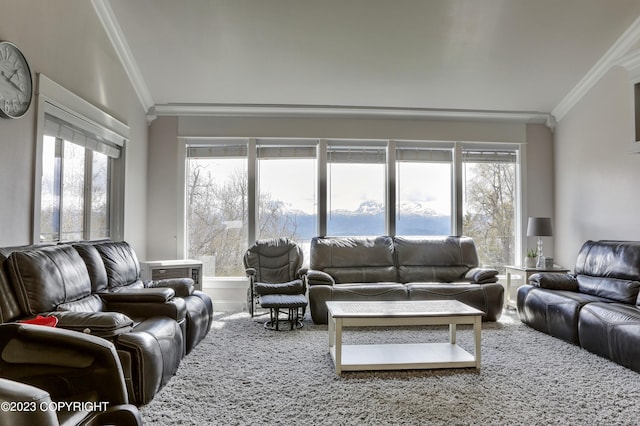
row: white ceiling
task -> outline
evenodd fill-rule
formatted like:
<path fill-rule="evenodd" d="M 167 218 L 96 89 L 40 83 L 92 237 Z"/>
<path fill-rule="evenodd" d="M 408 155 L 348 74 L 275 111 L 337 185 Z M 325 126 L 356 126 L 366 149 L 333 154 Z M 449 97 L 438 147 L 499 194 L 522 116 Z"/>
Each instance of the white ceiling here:
<path fill-rule="evenodd" d="M 179 104 L 288 105 L 370 107 L 478 111 L 552 112 L 584 78 L 640 15 L 640 0 L 180 0 L 93 0 L 97 10 L 104 7 L 110 14 L 121 45 L 130 56 L 124 59 L 143 103 L 153 105 Z"/>

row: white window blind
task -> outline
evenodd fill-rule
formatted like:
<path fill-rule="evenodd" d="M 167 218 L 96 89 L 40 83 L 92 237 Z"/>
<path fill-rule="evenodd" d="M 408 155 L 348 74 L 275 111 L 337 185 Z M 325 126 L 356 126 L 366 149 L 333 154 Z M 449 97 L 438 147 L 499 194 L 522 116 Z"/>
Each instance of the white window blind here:
<path fill-rule="evenodd" d="M 414 147 L 400 147 L 396 149 L 396 157 L 398 161 L 409 162 L 452 162 L 453 157 L 451 149 L 426 149 Z"/>
<path fill-rule="evenodd" d="M 462 153 L 463 162 L 482 163 L 517 163 L 517 151 L 513 150 L 496 150 L 490 149 L 486 150 L 480 149 L 475 150 L 471 149 L 464 149 Z"/>
<path fill-rule="evenodd" d="M 45 113 L 44 135 L 62 139 L 91 150 L 97 152 L 101 153 L 113 158 L 119 158 L 121 153 L 121 147 L 114 143 L 99 139 L 97 135 L 90 132 L 49 114 Z"/>
<path fill-rule="evenodd" d="M 386 148 L 382 147 L 360 147 L 354 146 L 350 147 L 334 146 L 329 146 L 327 152 L 327 158 L 329 163 L 335 163 L 352 164 L 356 163 L 365 164 L 382 164 L 386 163 Z"/>
<path fill-rule="evenodd" d="M 190 158 L 240 158 L 247 157 L 247 144 L 235 144 L 231 145 L 223 144 L 218 145 L 191 145 L 187 146 L 187 157 Z"/>

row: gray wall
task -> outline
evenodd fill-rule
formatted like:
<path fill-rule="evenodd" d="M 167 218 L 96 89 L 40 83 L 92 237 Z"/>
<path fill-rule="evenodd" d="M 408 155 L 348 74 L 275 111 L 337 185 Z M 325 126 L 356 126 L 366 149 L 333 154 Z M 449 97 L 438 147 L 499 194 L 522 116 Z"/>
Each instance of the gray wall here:
<path fill-rule="evenodd" d="M 539 124 L 495 123 L 389 119 L 280 118 L 180 117 L 163 116 L 156 119 L 150 126 L 149 139 L 149 187 L 148 256 L 150 260 L 175 258 L 180 252 L 177 246 L 181 214 L 178 209 L 181 194 L 176 185 L 182 170 L 179 166 L 178 153 L 178 136 L 296 137 L 327 138 L 376 138 L 526 143 L 526 175 L 524 180 L 525 190 L 528 194 L 525 198 L 523 215 L 526 227 L 526 217 L 531 214 L 552 216 L 553 210 L 552 134 L 546 126 Z M 545 255 L 553 255 L 552 241 L 545 241 Z M 534 240 L 530 243 L 526 243 L 524 247 L 536 245 Z"/>
<path fill-rule="evenodd" d="M 36 83 L 36 73 L 41 73 L 72 92 L 130 126 L 130 141 L 127 147 L 124 234 L 143 258 L 146 252 L 147 130 L 146 117 L 115 52 L 90 2 L 73 0 L 3 0 L 0 4 L 0 40 L 7 40 L 17 44 L 29 62 Z M 27 244 L 32 240 L 32 225 L 36 113 L 35 101 L 27 115 L 17 120 L 0 119 L 0 215 L 0 246 Z"/>
<path fill-rule="evenodd" d="M 640 226 L 638 218 L 640 203 L 638 184 L 640 180 L 640 154 L 629 153 L 634 138 L 632 116 L 632 87 L 627 70 L 614 66 L 558 124 L 555 133 L 554 167 L 555 171 L 555 235 L 556 259 L 568 267 L 574 267 L 577 252 L 587 239 L 609 239 L 640 240 Z"/>

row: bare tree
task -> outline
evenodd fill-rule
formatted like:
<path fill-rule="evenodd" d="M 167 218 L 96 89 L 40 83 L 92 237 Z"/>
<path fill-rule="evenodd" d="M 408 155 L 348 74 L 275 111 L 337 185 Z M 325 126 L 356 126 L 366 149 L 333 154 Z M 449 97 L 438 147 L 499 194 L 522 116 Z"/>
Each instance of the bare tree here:
<path fill-rule="evenodd" d="M 505 265 L 512 263 L 514 258 L 515 213 L 514 209 L 515 193 L 515 166 L 511 163 L 479 163 L 466 165 L 472 169 L 471 178 L 467 180 L 466 193 L 466 210 L 463 225 L 465 235 L 472 237 L 476 243 L 481 263 L 501 269 Z"/>
<path fill-rule="evenodd" d="M 236 169 L 225 182 L 216 181 L 213 174 L 204 166 L 193 160 L 188 185 L 187 204 L 189 248 L 189 255 L 193 257 L 215 256 L 216 276 L 236 276 L 244 274 L 241 258 L 247 249 L 248 199 L 248 176 L 246 171 Z M 259 199 L 258 212 L 258 231 L 261 238 L 285 236 L 295 238 L 297 226 L 294 216 L 287 215 L 285 207 L 281 202 L 272 200 L 270 193 L 262 193 Z"/>

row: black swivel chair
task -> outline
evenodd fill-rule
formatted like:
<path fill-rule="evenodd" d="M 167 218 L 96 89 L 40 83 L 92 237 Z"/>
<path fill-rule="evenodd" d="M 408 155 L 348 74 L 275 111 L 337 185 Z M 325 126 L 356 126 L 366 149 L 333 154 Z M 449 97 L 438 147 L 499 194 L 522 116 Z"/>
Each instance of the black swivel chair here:
<path fill-rule="evenodd" d="M 265 328 L 279 330 L 280 314 L 286 310 L 287 317 L 292 329 L 302 327 L 301 319 L 304 315 L 307 306 L 305 272 L 302 268 L 303 254 L 299 246 L 289 238 L 278 238 L 273 239 L 258 240 L 248 249 L 243 258 L 246 274 L 250 281 L 248 293 L 248 310 L 252 317 L 256 314 L 256 306 L 269 309 L 271 319 L 265 324 Z"/>

